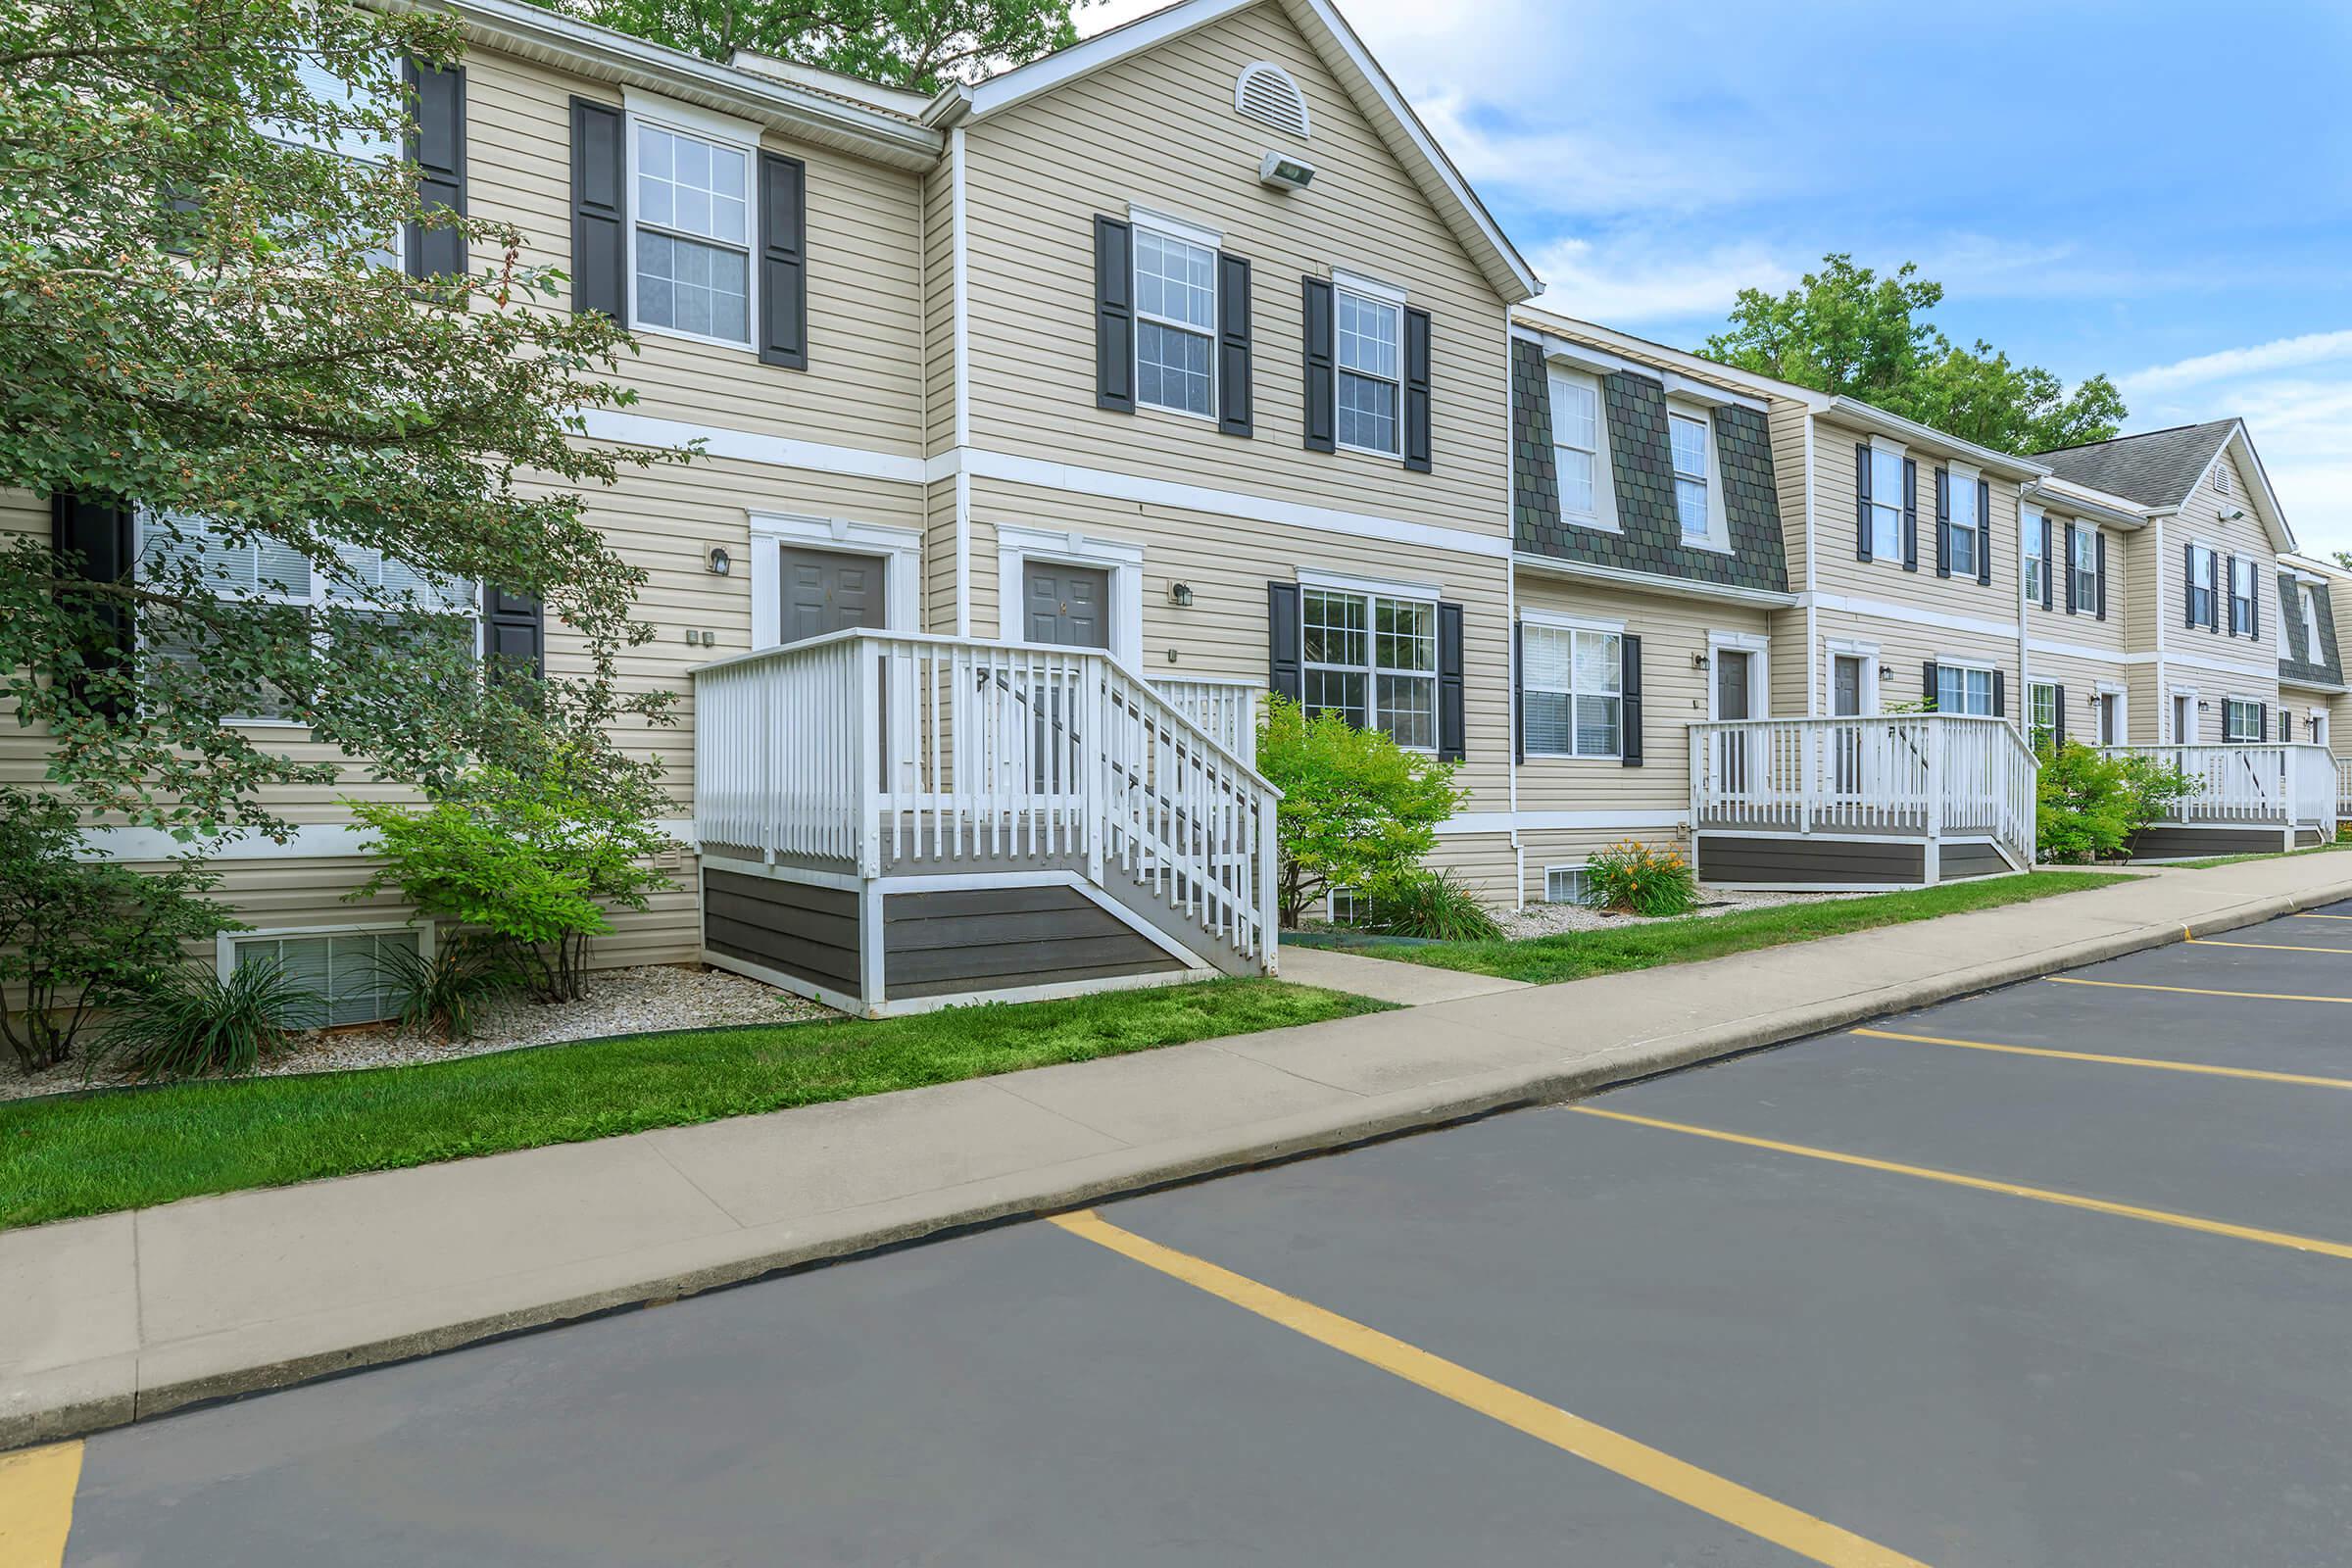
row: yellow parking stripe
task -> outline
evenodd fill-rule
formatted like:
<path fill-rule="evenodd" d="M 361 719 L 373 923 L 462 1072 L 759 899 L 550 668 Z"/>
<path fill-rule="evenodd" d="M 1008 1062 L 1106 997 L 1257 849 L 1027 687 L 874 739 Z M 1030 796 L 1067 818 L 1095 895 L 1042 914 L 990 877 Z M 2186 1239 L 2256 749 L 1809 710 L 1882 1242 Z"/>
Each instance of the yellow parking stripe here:
<path fill-rule="evenodd" d="M 2352 1260 L 2352 1245 L 2251 1227 L 1943 1170 L 1901 1163 L 1585 1105 L 1573 1105 L 1566 1108 L 1579 1113 L 1839 1164 L 1906 1176 L 2245 1241 Z"/>
<path fill-rule="evenodd" d="M 2067 976 L 2045 976 L 2050 983 L 2178 994 L 2209 996 L 2247 1000 L 2268 1000 L 2334 1004 L 2352 1004 L 2352 997 L 2263 993 L 2153 984 L 2105 981 Z"/>
<path fill-rule="evenodd" d="M 2352 915 L 2333 914 L 2312 911 L 2297 911 L 2293 917 L 2345 921 L 2352 921 Z"/>
<path fill-rule="evenodd" d="M 1913 1559 L 1429 1352 L 1244 1276 L 1126 1231 L 1090 1210 L 1052 1217 L 1054 1225 L 1567 1452 L 1817 1562 L 1840 1568 L 1926 1568 Z"/>
<path fill-rule="evenodd" d="M 0 1455 L 0 1568 L 59 1568 L 64 1558 L 81 1464 L 83 1444 L 76 1441 Z"/>
<path fill-rule="evenodd" d="M 2187 939 L 2187 945 L 2201 945 L 2253 950 L 2339 954 L 2352 954 L 2352 949 L 2340 949 L 2329 947 L 2236 942 L 2212 939 L 2200 939 L 2191 937 Z"/>
<path fill-rule="evenodd" d="M 1850 1032 L 1857 1036 L 1895 1041 L 1932 1044 L 1995 1053 L 2102 1064 L 2117 1065 L 2286 1084 L 2352 1090 L 2352 1079 L 2278 1072 L 2197 1063 L 1984 1042 L 1859 1028 Z"/>

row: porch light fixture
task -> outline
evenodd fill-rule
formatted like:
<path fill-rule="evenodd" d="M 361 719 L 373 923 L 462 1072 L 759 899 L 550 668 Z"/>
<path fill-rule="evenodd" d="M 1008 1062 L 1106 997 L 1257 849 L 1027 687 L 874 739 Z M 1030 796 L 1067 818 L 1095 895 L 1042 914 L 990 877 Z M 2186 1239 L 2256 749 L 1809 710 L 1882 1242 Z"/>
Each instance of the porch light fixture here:
<path fill-rule="evenodd" d="M 731 554 L 724 546 L 711 546 L 707 551 L 707 568 L 712 575 L 725 576 L 731 572 Z"/>
<path fill-rule="evenodd" d="M 1194 602 L 1194 595 L 1191 586 L 1184 582 L 1171 582 L 1167 591 L 1169 603 L 1180 608 L 1190 608 Z"/>
<path fill-rule="evenodd" d="M 1259 180 L 1267 186 L 1286 191 L 1304 191 L 1316 175 L 1314 168 L 1302 160 L 1276 151 L 1268 151 L 1262 157 L 1259 169 Z"/>
<path fill-rule="evenodd" d="M 1704 652 L 1693 651 L 1692 657 L 1692 665 L 1694 669 L 1703 669 L 1707 667 L 1709 662 L 1709 656 Z"/>

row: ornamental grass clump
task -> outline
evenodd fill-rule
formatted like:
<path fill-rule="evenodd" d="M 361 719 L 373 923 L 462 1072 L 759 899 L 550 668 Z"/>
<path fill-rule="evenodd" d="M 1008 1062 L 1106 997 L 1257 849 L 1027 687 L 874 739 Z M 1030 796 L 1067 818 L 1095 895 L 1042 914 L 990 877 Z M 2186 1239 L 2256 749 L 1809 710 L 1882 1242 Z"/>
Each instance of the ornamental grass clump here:
<path fill-rule="evenodd" d="M 1586 871 L 1589 904 L 1612 911 L 1654 917 L 1686 914 L 1697 906 L 1697 889 L 1691 865 L 1674 851 L 1656 851 L 1636 841 L 1621 841 L 1590 858 Z"/>

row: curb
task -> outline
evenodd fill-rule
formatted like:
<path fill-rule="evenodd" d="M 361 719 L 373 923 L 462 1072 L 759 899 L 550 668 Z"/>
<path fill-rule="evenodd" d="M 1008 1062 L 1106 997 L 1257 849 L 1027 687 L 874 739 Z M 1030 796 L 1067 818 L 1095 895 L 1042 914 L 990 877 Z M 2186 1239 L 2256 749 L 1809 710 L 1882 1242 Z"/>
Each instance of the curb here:
<path fill-rule="evenodd" d="M 804 1223 L 789 1246 L 761 1245 L 738 1255 L 725 1255 L 726 1235 L 708 1239 L 715 1254 L 694 1263 L 515 1308 L 329 1350 L 264 1361 L 230 1371 L 137 1388 L 135 1354 L 31 1374 L 57 1389 L 51 1403 L 35 1405 L 36 1395 L 0 1413 L 0 1449 L 79 1437 L 202 1405 L 266 1393 L 793 1273 L 975 1230 L 1443 1127 L 1508 1110 L 1569 1101 L 1613 1086 L 1817 1035 L 1861 1021 L 2182 941 L 2190 931 L 2166 923 L 2060 945 L 2032 955 L 1759 1015 L 1739 1022 L 1626 1044 L 1543 1068 L 1493 1072 L 1253 1124 L 1238 1143 L 1231 1132 L 1099 1155 L 979 1186 L 944 1203 L 936 1193 L 890 1200 Z M 2352 896 L 2352 879 L 2330 890 L 2246 901 L 2196 921 L 2197 931 L 2226 932 Z"/>

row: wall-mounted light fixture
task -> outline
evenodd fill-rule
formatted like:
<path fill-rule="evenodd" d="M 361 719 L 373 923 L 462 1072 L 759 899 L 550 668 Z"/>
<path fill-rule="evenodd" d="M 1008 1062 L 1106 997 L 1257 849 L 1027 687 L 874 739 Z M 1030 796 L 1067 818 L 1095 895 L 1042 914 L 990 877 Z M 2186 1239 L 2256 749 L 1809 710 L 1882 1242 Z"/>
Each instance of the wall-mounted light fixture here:
<path fill-rule="evenodd" d="M 725 576 L 730 573 L 732 562 L 729 550 L 723 546 L 711 546 L 707 549 L 706 556 L 707 568 L 712 575 Z"/>
<path fill-rule="evenodd" d="M 1693 669 L 1703 669 L 1709 666 L 1709 656 L 1704 652 L 1693 652 L 1691 657 Z"/>
<path fill-rule="evenodd" d="M 1194 594 L 1190 584 L 1183 582 L 1171 582 L 1166 593 L 1171 605 L 1181 608 L 1190 608 L 1194 602 Z"/>
<path fill-rule="evenodd" d="M 1303 160 L 1269 150 L 1261 158 L 1259 176 L 1261 183 L 1283 191 L 1305 191 L 1314 179 L 1317 171 Z"/>

